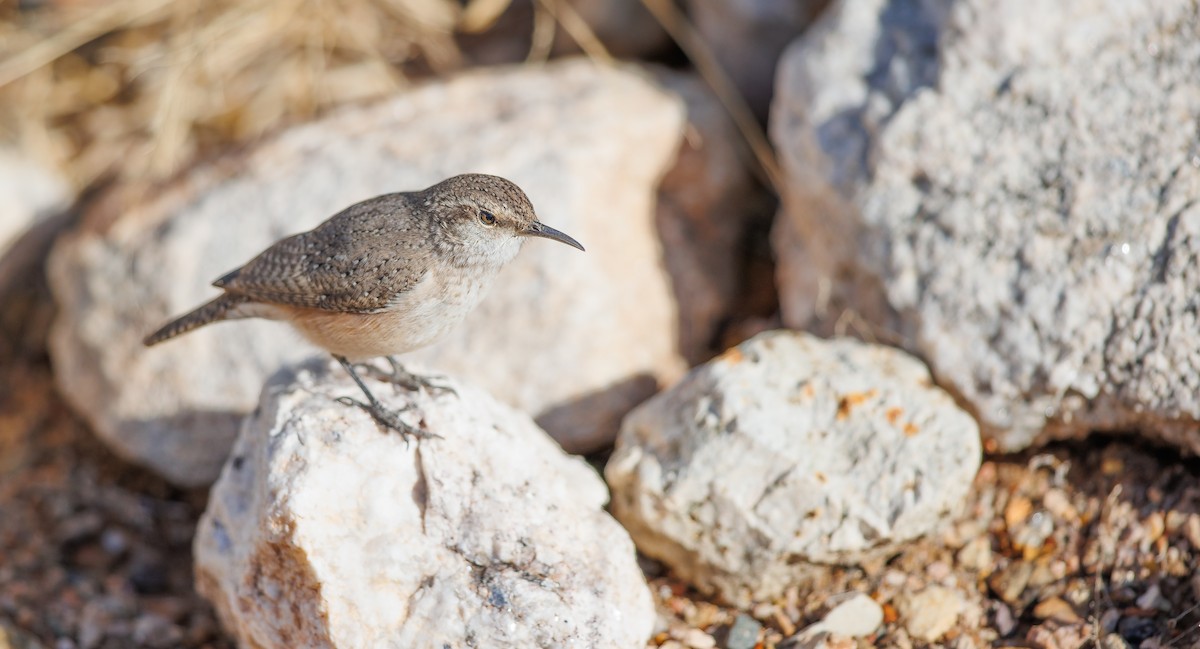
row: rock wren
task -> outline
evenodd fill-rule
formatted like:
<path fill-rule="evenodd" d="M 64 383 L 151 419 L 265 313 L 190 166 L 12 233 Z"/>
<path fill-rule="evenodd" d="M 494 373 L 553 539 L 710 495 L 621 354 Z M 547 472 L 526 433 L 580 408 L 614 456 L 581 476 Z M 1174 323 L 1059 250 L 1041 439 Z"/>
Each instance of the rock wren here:
<path fill-rule="evenodd" d="M 389 379 L 410 389 L 442 387 L 406 371 L 393 356 L 431 344 L 447 333 L 477 306 L 495 275 L 515 257 L 526 237 L 544 237 L 584 250 L 572 237 L 538 222 L 530 201 L 519 187 L 504 178 L 468 173 L 453 177 L 421 191 L 387 194 L 352 205 L 311 230 L 280 240 L 244 265 L 213 282 L 224 294 L 167 324 L 143 340 L 148 347 L 213 322 L 252 317 L 286 321 L 314 344 L 330 352 L 352 377 L 367 399 L 367 404 L 345 397 L 338 400 L 364 408 L 380 423 L 406 436 L 427 437 L 432 435 L 403 422 L 396 411 L 386 409 L 367 388 L 355 369 L 355 362 L 386 356 L 392 369 Z"/>

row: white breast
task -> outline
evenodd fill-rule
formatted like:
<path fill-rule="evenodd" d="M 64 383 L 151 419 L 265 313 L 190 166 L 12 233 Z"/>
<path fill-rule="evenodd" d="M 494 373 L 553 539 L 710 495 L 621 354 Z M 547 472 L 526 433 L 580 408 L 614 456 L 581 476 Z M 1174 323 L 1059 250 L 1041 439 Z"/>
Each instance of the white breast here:
<path fill-rule="evenodd" d="M 335 354 L 355 360 L 405 353 L 431 344 L 445 335 L 462 321 L 482 300 L 489 277 L 452 270 L 440 273 L 429 272 L 410 290 L 398 295 L 385 311 L 369 314 L 338 313 L 306 309 L 291 309 L 287 319 L 311 342 Z"/>

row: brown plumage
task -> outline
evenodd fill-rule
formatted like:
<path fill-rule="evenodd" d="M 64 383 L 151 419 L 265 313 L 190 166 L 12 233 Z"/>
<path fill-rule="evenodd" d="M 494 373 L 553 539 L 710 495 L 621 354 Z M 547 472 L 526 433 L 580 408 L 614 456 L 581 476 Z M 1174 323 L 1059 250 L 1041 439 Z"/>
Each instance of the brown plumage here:
<path fill-rule="evenodd" d="M 570 237 L 538 222 L 529 199 L 514 183 L 496 176 L 469 174 L 453 177 L 421 191 L 382 195 L 351 206 L 311 230 L 278 241 L 244 265 L 213 282 L 224 294 L 167 324 L 144 339 L 148 347 L 208 324 L 229 319 L 256 317 L 288 321 L 313 343 L 335 354 L 367 394 L 373 416 L 388 425 L 411 435 L 415 431 L 385 413 L 346 360 L 398 354 L 432 343 L 463 319 L 478 303 L 494 275 L 517 254 L 524 239 L 530 236 L 548 238 L 584 249 Z M 427 385 L 395 365 L 404 382 Z"/>
<path fill-rule="evenodd" d="M 185 315 L 168 323 L 144 339 L 144 344 L 150 346 L 185 333 L 209 323 L 225 319 L 231 310 L 249 301 L 247 297 L 226 293 L 208 302 Z"/>

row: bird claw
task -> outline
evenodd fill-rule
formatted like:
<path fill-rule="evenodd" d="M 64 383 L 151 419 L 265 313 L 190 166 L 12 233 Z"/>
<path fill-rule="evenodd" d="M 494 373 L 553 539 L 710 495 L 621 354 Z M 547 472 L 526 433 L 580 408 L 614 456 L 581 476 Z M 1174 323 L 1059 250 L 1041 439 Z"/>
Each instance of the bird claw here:
<path fill-rule="evenodd" d="M 403 421 L 400 417 L 400 413 L 410 410 L 412 406 L 406 406 L 397 410 L 388 409 L 379 404 L 366 403 L 347 396 L 337 397 L 336 401 L 344 405 L 358 407 L 369 413 L 376 422 L 401 434 L 407 448 L 410 438 L 421 439 L 443 439 L 440 435 L 413 426 Z"/>
<path fill-rule="evenodd" d="M 446 392 L 458 397 L 457 391 L 453 387 L 437 382 L 447 377 L 434 375 L 422 376 L 408 371 L 396 360 L 391 357 L 385 357 L 391 367 L 390 372 L 368 365 L 363 366 L 374 377 L 405 388 L 411 391 L 419 391 L 424 390 L 431 393 L 435 391 Z"/>

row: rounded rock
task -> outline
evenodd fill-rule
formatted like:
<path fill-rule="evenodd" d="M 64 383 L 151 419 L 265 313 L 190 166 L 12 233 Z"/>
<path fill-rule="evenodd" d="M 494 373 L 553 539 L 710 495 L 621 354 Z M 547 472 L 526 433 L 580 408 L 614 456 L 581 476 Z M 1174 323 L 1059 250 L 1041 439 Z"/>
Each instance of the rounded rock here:
<path fill-rule="evenodd" d="M 714 592 L 739 605 L 779 595 L 786 586 L 805 582 L 825 569 L 816 564 L 851 564 L 883 554 L 938 528 L 962 504 L 980 463 L 981 450 L 976 423 L 945 393 L 933 386 L 924 365 L 899 350 L 847 340 L 825 341 L 799 332 L 777 331 L 759 335 L 689 374 L 682 382 L 639 407 L 626 418 L 605 474 L 613 493 L 613 513 L 629 530 L 640 550 L 668 564 L 703 591 Z"/>
<path fill-rule="evenodd" d="M 337 396 L 361 397 L 348 376 L 328 362 L 312 362 L 293 372 L 283 371 L 266 387 L 257 413 L 247 419 L 202 517 L 195 542 L 197 590 L 213 602 L 223 624 L 243 645 L 269 647 L 397 646 L 406 647 L 480 646 L 495 647 L 642 646 L 650 636 L 656 615 L 629 536 L 602 510 L 607 495 L 601 480 L 586 463 L 563 453 L 530 419 L 472 386 L 448 381 L 457 394 L 413 392 L 371 380 L 370 389 L 390 408 L 410 407 L 401 416 L 441 438 L 407 441 L 382 428 L 362 409 L 336 401 Z"/>

